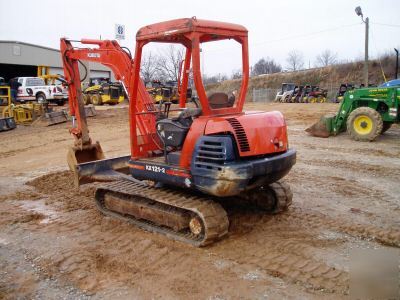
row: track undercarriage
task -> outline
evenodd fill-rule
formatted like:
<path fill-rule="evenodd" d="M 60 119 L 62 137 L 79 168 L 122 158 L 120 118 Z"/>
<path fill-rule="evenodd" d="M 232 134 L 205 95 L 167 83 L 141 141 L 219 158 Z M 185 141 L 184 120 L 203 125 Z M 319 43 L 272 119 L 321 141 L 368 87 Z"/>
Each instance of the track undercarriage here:
<path fill-rule="evenodd" d="M 96 203 L 99 209 L 104 214 L 128 222 L 148 231 L 165 235 L 170 238 L 199 247 L 208 245 L 224 237 L 228 232 L 229 222 L 227 214 L 223 207 L 209 196 L 201 194 L 195 194 L 185 190 L 168 188 L 157 188 L 138 181 L 133 181 L 122 179 L 101 186 L 96 191 Z M 276 182 L 268 186 L 264 186 L 238 196 L 251 203 L 255 204 L 262 210 L 276 213 L 287 209 L 292 200 L 292 193 L 288 185 L 282 182 Z"/>

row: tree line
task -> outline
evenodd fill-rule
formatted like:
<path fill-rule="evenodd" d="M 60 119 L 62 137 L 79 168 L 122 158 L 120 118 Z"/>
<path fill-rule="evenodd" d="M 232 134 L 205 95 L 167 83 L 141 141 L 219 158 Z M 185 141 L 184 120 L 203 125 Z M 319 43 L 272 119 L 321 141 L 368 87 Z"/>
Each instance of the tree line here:
<path fill-rule="evenodd" d="M 179 66 L 184 57 L 184 50 L 171 45 L 171 46 L 160 53 L 156 54 L 150 52 L 142 57 L 141 76 L 146 83 L 154 80 L 158 80 L 162 82 L 169 81 L 177 81 L 179 74 Z M 287 55 L 285 69 L 277 62 L 273 59 L 268 57 L 260 58 L 255 64 L 251 66 L 251 76 L 256 76 L 266 74 L 271 74 L 286 71 L 296 71 L 304 69 L 305 62 L 303 54 L 297 50 L 292 50 Z M 313 66 L 318 67 L 324 67 L 338 63 L 337 62 L 337 54 L 328 49 L 327 49 L 316 56 Z M 223 73 L 211 75 L 202 74 L 204 84 L 218 83 L 230 79 L 240 79 L 242 75 L 240 70 L 234 70 L 229 76 Z"/>

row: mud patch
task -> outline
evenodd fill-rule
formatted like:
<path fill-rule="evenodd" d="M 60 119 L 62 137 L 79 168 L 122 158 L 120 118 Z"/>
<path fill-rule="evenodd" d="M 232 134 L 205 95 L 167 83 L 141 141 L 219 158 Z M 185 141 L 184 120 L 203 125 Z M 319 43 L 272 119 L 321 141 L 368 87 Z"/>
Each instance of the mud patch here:
<path fill-rule="evenodd" d="M 27 210 L 33 212 L 31 213 L 42 215 L 42 218 L 39 223 L 42 224 L 46 224 L 53 221 L 53 220 L 57 219 L 58 215 L 52 208 L 47 205 L 46 205 L 44 201 L 22 201 L 22 202 L 18 204 L 23 208 Z"/>

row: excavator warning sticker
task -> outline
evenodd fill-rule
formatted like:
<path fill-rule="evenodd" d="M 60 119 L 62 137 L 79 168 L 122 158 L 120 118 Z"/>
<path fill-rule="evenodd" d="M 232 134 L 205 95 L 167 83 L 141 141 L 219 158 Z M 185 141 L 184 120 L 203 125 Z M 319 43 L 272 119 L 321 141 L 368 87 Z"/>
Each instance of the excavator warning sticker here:
<path fill-rule="evenodd" d="M 160 167 L 151 165 L 146 165 L 146 167 L 145 167 L 147 171 L 151 171 L 160 173 L 164 173 L 166 172 L 165 168 Z"/>

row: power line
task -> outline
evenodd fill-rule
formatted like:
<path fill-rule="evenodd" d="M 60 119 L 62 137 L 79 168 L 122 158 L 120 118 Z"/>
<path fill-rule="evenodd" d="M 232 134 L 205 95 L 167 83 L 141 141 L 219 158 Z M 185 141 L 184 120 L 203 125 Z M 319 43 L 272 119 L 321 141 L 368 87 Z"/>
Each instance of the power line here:
<path fill-rule="evenodd" d="M 345 28 L 352 27 L 358 25 L 360 25 L 359 21 L 358 23 L 348 24 L 349 25 L 344 25 L 337 27 L 330 28 L 323 30 L 318 31 L 310 33 L 292 36 L 290 36 L 278 39 L 267 41 L 256 43 L 255 43 L 252 45 L 256 46 L 269 43 L 277 42 L 281 41 L 294 39 L 316 35 L 327 32 L 336 31 Z"/>
<path fill-rule="evenodd" d="M 358 22 L 356 23 L 334 27 L 314 32 L 310 33 L 293 36 L 288 36 L 283 38 L 272 40 L 255 43 L 251 43 L 251 47 L 255 47 L 266 44 L 271 43 L 295 39 L 312 36 L 315 35 L 332 31 L 336 31 L 345 28 L 351 27 L 362 24 Z M 208 53 L 227 52 L 227 50 L 225 49 L 212 49 L 205 51 Z"/>
<path fill-rule="evenodd" d="M 392 27 L 396 27 L 400 28 L 400 25 L 394 24 L 381 23 L 371 22 L 372 24 L 376 25 L 385 26 Z"/>

